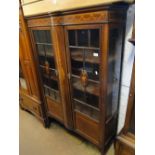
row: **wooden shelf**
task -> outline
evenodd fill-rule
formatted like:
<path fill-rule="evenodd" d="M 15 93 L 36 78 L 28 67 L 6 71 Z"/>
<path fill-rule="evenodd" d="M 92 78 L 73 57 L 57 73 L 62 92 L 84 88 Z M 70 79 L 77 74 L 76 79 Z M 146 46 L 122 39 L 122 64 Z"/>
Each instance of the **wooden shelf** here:
<path fill-rule="evenodd" d="M 100 50 L 100 48 L 94 47 L 81 46 L 69 46 L 69 48 L 81 49 L 84 50 L 82 49 L 93 50 Z"/>
<path fill-rule="evenodd" d="M 57 81 L 58 81 L 58 78 L 55 76 L 49 76 L 45 74 L 43 76 L 50 79 Z"/>
<path fill-rule="evenodd" d="M 54 44 L 48 43 L 38 43 L 38 42 L 35 44 L 40 45 L 47 45 L 52 46 Z"/>
<path fill-rule="evenodd" d="M 44 84 L 44 88 L 45 87 L 57 93 L 59 93 L 59 91 L 48 86 Z"/>
<path fill-rule="evenodd" d="M 99 84 L 100 82 L 96 80 L 88 79 L 89 82 L 93 82 L 94 83 Z M 73 79 L 74 78 L 76 78 L 80 79 L 80 76 L 78 75 L 72 74 Z"/>
<path fill-rule="evenodd" d="M 92 94 L 96 96 L 99 96 L 99 86 L 98 86 L 95 84 L 91 84 L 89 83 L 85 90 L 86 90 L 87 93 Z M 73 82 L 73 87 L 81 91 L 84 91 L 84 88 L 81 84 L 80 80 L 76 80 L 78 81 Z"/>
<path fill-rule="evenodd" d="M 84 60 L 82 51 L 76 50 L 77 51 L 72 51 L 71 53 L 71 57 L 73 60 L 83 62 Z M 93 57 L 93 54 L 92 56 L 90 55 L 86 55 L 85 60 L 85 62 L 96 64 L 99 64 L 99 57 Z"/>
<path fill-rule="evenodd" d="M 99 111 L 99 108 L 97 108 L 89 104 L 74 98 L 73 100 L 80 103 L 81 104 L 88 107 L 97 111 Z"/>
<path fill-rule="evenodd" d="M 44 52 L 43 50 L 43 52 L 39 52 L 38 54 L 39 56 L 48 57 L 53 59 L 54 57 L 54 55 L 52 51 L 49 55 L 48 51 L 45 56 Z"/>

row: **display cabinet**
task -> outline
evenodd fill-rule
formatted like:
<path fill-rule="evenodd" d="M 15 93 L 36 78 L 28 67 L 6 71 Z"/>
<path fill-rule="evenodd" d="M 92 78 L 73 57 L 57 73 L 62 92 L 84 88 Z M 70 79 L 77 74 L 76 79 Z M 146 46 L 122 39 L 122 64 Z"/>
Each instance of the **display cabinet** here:
<path fill-rule="evenodd" d="M 38 120 L 40 120 L 46 127 L 47 123 L 44 107 L 43 104 L 38 87 L 38 83 L 37 78 L 36 71 L 33 60 L 31 46 L 27 30 L 27 28 L 23 15 L 22 9 L 20 6 L 19 15 L 19 91 L 20 107 L 30 112 L 35 115 Z"/>
<path fill-rule="evenodd" d="M 29 29 L 35 62 L 40 81 L 40 88 L 44 97 L 44 101 L 48 117 L 51 117 L 56 119 L 62 123 L 68 128 L 74 131 L 86 139 L 87 139 L 96 145 L 101 151 L 104 154 L 112 142 L 116 134 L 117 126 L 119 98 L 122 62 L 126 14 L 128 5 L 124 3 L 118 4 L 105 5 L 96 7 L 89 7 L 80 9 L 68 10 L 26 17 Z"/>

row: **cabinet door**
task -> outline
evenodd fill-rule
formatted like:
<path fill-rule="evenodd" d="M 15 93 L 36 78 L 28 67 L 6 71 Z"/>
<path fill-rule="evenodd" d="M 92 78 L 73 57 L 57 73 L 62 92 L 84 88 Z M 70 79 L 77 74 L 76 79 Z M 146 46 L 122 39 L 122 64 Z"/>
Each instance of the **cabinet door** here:
<path fill-rule="evenodd" d="M 60 114 L 62 117 L 62 110 L 60 104 L 61 101 L 59 85 L 59 79 L 58 74 L 56 61 L 55 57 L 53 41 L 52 42 L 51 32 L 50 28 L 44 27 L 41 28 L 36 28 L 32 30 L 32 33 L 34 37 L 34 42 L 36 51 L 36 55 L 38 59 L 38 61 L 39 71 L 41 76 L 42 86 L 44 90 L 44 95 L 45 95 L 48 107 L 48 112 L 51 113 L 57 117 L 60 117 Z"/>
<path fill-rule="evenodd" d="M 67 26 L 66 29 L 67 43 L 68 41 L 67 48 L 68 67 L 69 69 L 70 82 L 72 101 L 72 105 L 74 113 L 75 127 L 78 130 L 88 138 L 93 141 L 98 141 L 98 135 L 97 133 L 94 137 L 94 132 L 98 132 L 99 134 L 98 127 L 99 115 L 100 111 L 99 107 L 100 99 L 100 57 L 101 52 L 100 45 L 100 30 L 101 32 L 100 26 L 90 26 L 84 25 L 86 26 Z M 91 130 L 86 130 L 89 129 Z"/>
<path fill-rule="evenodd" d="M 78 26 L 78 29 L 70 29 L 68 30 L 69 48 L 70 70 L 71 76 L 72 96 L 74 108 L 74 110 L 80 111 L 82 113 L 96 120 L 100 119 L 99 118 L 99 88 L 99 69 L 100 71 L 99 64 L 99 57 L 100 53 L 99 42 L 99 28 L 88 28 L 82 27 L 80 30 Z M 73 28 L 75 27 L 70 27 Z"/>
<path fill-rule="evenodd" d="M 52 40 L 51 39 L 50 30 L 33 30 L 34 38 L 35 38 L 35 42 L 37 50 L 37 54 L 39 62 L 39 67 L 42 78 L 44 90 L 45 91 L 45 95 L 50 97 L 53 100 L 57 102 L 60 102 L 60 95 L 58 81 L 58 77 L 57 72 L 54 55 L 53 48 Z"/>

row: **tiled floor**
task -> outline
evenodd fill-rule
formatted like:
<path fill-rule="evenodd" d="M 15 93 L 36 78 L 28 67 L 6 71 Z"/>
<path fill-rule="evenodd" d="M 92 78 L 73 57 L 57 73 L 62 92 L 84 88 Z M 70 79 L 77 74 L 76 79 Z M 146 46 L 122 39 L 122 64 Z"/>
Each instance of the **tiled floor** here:
<path fill-rule="evenodd" d="M 50 128 L 44 128 L 42 124 L 32 115 L 27 112 L 20 110 L 20 129 L 19 127 L 20 135 L 20 155 L 100 155 L 100 153 L 95 146 L 90 144 L 90 143 L 85 141 L 78 137 L 67 132 L 64 128 L 59 125 L 55 123 L 51 124 Z M 113 145 L 109 150 L 107 154 L 108 155 L 114 155 L 113 149 Z"/>

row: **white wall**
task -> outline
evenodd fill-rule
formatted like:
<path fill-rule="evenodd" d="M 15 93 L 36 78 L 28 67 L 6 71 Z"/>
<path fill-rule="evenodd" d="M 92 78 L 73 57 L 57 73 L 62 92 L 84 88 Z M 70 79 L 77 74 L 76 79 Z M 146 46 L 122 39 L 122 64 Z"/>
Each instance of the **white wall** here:
<path fill-rule="evenodd" d="M 133 25 L 135 10 L 135 6 L 133 5 L 131 5 L 128 10 L 127 15 L 126 32 L 125 42 L 125 46 L 123 62 L 122 80 L 121 87 L 120 107 L 119 112 L 118 132 L 120 132 L 120 131 L 124 125 L 125 118 L 126 114 L 127 105 L 129 92 L 130 87 L 131 75 L 133 65 L 134 55 L 134 46 L 127 40 L 131 38 Z"/>

